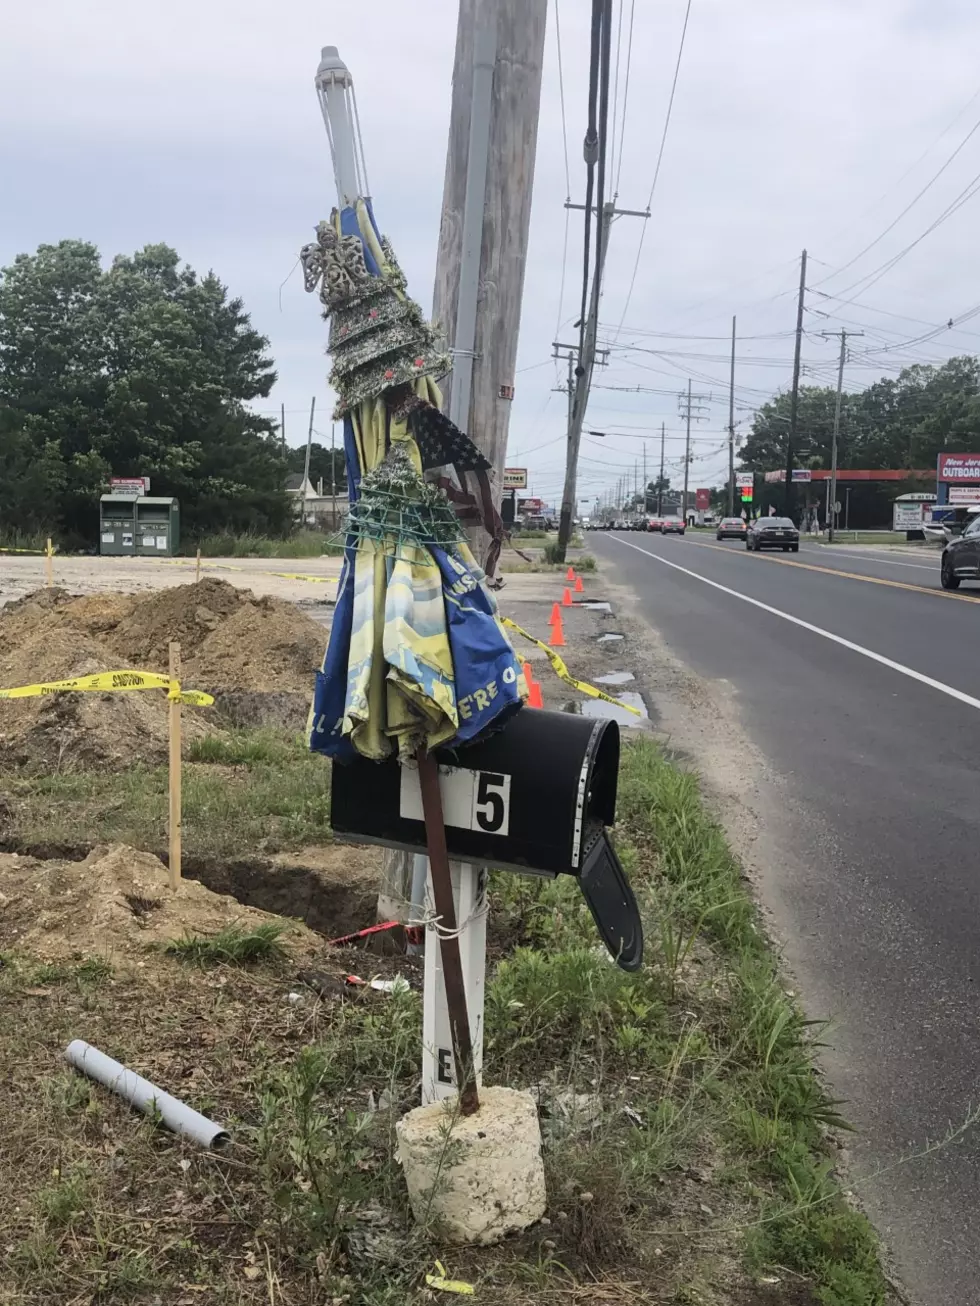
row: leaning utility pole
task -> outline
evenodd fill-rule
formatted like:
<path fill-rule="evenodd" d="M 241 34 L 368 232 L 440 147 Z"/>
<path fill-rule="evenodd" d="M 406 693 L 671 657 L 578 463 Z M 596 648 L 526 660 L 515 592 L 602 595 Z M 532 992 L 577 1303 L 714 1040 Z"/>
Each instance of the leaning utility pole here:
<path fill-rule="evenodd" d="M 801 266 L 795 344 L 790 416 L 787 449 L 786 474 L 784 508 L 785 516 L 792 517 L 793 495 L 793 465 L 794 445 L 797 433 L 799 386 L 805 291 L 807 252 L 804 248 L 801 257 Z"/>
<path fill-rule="evenodd" d="M 736 330 L 736 316 L 732 318 L 732 338 L 730 376 L 729 405 L 729 472 L 728 495 L 728 517 L 734 517 L 735 477 L 734 468 L 735 436 L 734 421 L 734 405 Z"/>
<path fill-rule="evenodd" d="M 495 472 L 494 505 L 499 509 L 517 353 L 539 115 L 547 0 L 460 0 L 452 84 L 451 117 L 433 302 L 433 320 L 446 337 L 453 359 L 453 370 L 445 385 L 446 410 L 489 460 Z M 476 558 L 485 562 L 490 539 L 480 526 L 467 531 Z"/>
<path fill-rule="evenodd" d="M 827 523 L 828 527 L 828 542 L 833 543 L 835 530 L 838 451 L 838 444 L 842 402 L 843 375 L 846 356 L 846 342 L 849 335 L 864 336 L 863 332 L 848 332 L 843 328 L 839 333 L 824 331 L 819 333 L 824 337 L 840 335 L 840 346 L 838 379 L 832 439 L 831 474 L 828 501 Z"/>

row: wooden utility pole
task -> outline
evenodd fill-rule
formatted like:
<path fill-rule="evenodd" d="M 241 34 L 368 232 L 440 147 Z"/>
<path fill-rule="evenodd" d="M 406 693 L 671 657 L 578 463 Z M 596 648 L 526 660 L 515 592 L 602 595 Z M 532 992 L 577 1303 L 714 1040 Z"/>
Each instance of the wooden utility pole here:
<path fill-rule="evenodd" d="M 690 457 L 691 425 L 692 384 L 689 378 L 687 392 L 686 415 L 686 432 L 684 472 L 682 499 L 682 521 L 686 527 L 687 517 Z"/>
<path fill-rule="evenodd" d="M 454 394 L 471 362 L 471 395 L 458 422 L 491 463 L 495 473 L 494 502 L 499 509 L 518 344 L 537 138 L 547 7 L 547 0 L 460 0 L 452 88 L 451 118 L 433 302 L 433 319 L 454 353 L 454 369 L 444 387 L 447 411 L 455 416 Z M 471 114 L 478 49 L 495 45 L 488 124 Z M 490 540 L 478 527 L 468 533 L 476 558 L 485 561 Z M 459 339 L 472 298 L 476 301 L 472 343 Z M 486 151 L 485 176 L 475 178 L 468 166 L 472 152 Z M 468 188 L 471 197 L 482 190 L 483 201 L 474 220 L 467 224 L 466 204 Z M 475 287 L 463 283 L 475 263 Z M 466 238 L 472 231 L 476 245 Z"/>
<path fill-rule="evenodd" d="M 732 318 L 732 337 L 729 400 L 729 473 L 728 496 L 728 517 L 734 517 L 735 489 L 734 456 L 735 447 L 734 404 L 736 330 L 736 316 Z"/>
<path fill-rule="evenodd" d="M 660 467 L 658 485 L 658 490 L 657 509 L 658 517 L 662 518 L 663 510 L 663 491 L 664 469 L 665 443 L 665 423 L 662 423 L 661 434 Z"/>
<path fill-rule="evenodd" d="M 452 83 L 451 115 L 433 300 L 433 322 L 453 355 L 453 371 L 443 384 L 445 409 L 492 464 L 494 505 L 499 511 L 516 364 L 535 161 L 548 0 L 460 0 Z M 409 902 L 419 911 L 419 878 L 411 854 L 385 851 L 378 915 L 385 919 L 408 919 Z M 471 920 L 479 876 L 474 869 L 453 864 L 453 879 L 459 886 L 456 914 L 461 927 Z M 471 549 L 480 564 L 486 562 L 491 538 L 481 525 L 466 528 Z M 471 937 L 479 932 L 481 916 L 460 935 L 464 969 L 480 944 Z M 470 1022 L 474 1027 L 482 1023 L 482 991 L 477 999 L 469 992 Z M 476 495 L 474 479 L 464 472 L 465 489 Z M 474 1071 L 478 1075 L 481 1037 L 476 1045 Z"/>
<path fill-rule="evenodd" d="M 805 293 L 807 250 L 802 251 L 796 330 L 789 428 L 787 444 L 787 453 L 784 510 L 785 516 L 791 517 L 793 504 L 793 484 L 794 446 L 796 442 L 798 414 L 799 386 Z"/>
<path fill-rule="evenodd" d="M 849 332 L 843 329 L 839 333 L 822 331 L 820 336 L 827 337 L 839 334 L 840 340 L 839 368 L 832 439 L 831 474 L 828 493 L 826 518 L 828 527 L 828 541 L 833 544 L 835 531 L 838 454 L 838 446 L 842 401 L 843 377 L 846 355 L 846 343 L 848 336 L 863 336 L 865 332 Z"/>

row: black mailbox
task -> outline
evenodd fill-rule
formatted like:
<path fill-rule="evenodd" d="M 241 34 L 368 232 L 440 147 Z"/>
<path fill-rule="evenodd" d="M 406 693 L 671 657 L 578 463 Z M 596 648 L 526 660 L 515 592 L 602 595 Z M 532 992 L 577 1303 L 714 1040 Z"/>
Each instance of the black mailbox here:
<path fill-rule="evenodd" d="M 459 860 L 546 877 L 569 873 L 577 878 L 607 948 L 625 970 L 637 969 L 642 959 L 642 929 L 635 899 L 605 829 L 614 822 L 619 760 L 619 732 L 615 722 L 565 713 L 524 709 L 489 738 L 466 748 L 437 750 L 449 856 Z M 337 838 L 420 852 L 426 845 L 417 769 L 394 758 L 378 763 L 359 758 L 348 764 L 333 764 L 331 823 Z"/>

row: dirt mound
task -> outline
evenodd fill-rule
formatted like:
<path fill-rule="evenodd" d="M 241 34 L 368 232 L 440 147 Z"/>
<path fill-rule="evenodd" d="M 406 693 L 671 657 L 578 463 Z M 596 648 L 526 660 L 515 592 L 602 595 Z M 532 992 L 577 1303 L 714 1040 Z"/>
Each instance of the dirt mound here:
<path fill-rule="evenodd" d="M 314 674 L 322 662 L 325 640 L 322 628 L 293 605 L 270 596 L 258 598 L 249 590 L 239 589 L 219 579 L 206 578 L 198 583 L 179 587 L 137 600 L 108 636 L 110 644 L 124 659 L 138 667 L 166 669 L 169 640 L 180 641 L 186 682 L 207 691 L 224 690 L 311 694 Z"/>
<path fill-rule="evenodd" d="M 291 604 L 240 589 L 211 577 L 143 597 L 105 594 L 74 598 L 61 588 L 44 589 L 0 609 L 0 688 L 128 668 L 166 673 L 170 640 L 181 643 L 183 684 L 218 696 L 218 711 L 185 709 L 185 735 L 188 741 L 220 725 L 222 704 L 235 724 L 278 722 L 302 728 L 325 643 L 323 628 Z M 143 691 L 123 694 L 85 693 L 0 702 L 0 765 L 41 769 L 99 765 L 117 768 L 139 761 L 156 764 L 166 757 L 167 707 L 163 692 Z"/>
<path fill-rule="evenodd" d="M 0 948 L 19 951 L 44 962 L 99 957 L 116 964 L 139 961 L 149 945 L 160 945 L 187 933 L 212 935 L 232 925 L 247 928 L 271 921 L 286 925 L 285 939 L 294 941 L 290 951 L 307 954 L 322 948 L 322 941 L 297 922 L 289 922 L 211 891 L 194 880 L 182 880 L 175 891 L 170 888 L 167 869 L 155 856 L 122 845 L 96 848 L 83 862 L 42 861 L 0 853 Z"/>

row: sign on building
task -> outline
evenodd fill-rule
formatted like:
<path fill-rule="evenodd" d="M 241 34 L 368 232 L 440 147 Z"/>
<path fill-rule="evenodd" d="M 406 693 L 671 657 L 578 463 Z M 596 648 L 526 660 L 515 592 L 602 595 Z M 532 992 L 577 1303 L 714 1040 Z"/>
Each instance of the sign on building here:
<path fill-rule="evenodd" d="M 525 489 L 527 486 L 527 468 L 522 468 L 513 467 L 504 469 L 503 489 Z"/>
<path fill-rule="evenodd" d="M 937 478 L 940 482 L 980 483 L 980 453 L 945 453 L 938 455 Z"/>

